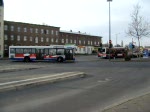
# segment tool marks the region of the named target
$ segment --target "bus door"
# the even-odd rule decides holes
[[[73,49],[65,49],[65,59],[68,60],[73,60],[73,56],[74,54]]]
[[[36,49],[36,59],[39,60],[43,60],[44,58],[44,49]]]

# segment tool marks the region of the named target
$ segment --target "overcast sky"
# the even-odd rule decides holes
[[[103,43],[104,43],[108,42],[109,38],[109,3],[105,0],[4,0],[4,19],[10,21],[23,22],[27,23],[40,24],[47,24],[47,25],[60,27],[61,31],[62,30],[77,32],[80,31],[80,32],[89,34],[93,35],[102,36]],[[113,44],[116,44],[116,39],[118,44],[121,44],[122,39],[125,45],[132,41],[132,37],[128,37],[125,33],[128,29],[128,25],[131,21],[131,20],[130,16],[133,10],[133,6],[139,3],[142,7],[141,11],[141,15],[146,19],[144,20],[150,20],[150,0],[113,0],[110,5],[111,5],[111,31],[112,29],[111,35]],[[150,37],[148,38],[143,38],[141,44],[144,45],[150,45]],[[134,40],[137,44],[137,41],[134,37]]]

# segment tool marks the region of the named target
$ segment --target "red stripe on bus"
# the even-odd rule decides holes
[[[15,57],[24,57],[24,54],[15,54]]]

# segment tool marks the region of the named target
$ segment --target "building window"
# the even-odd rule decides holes
[[[6,43],[4,46],[5,51],[6,50],[8,50],[8,45]]]
[[[20,35],[17,36],[17,41],[20,41]]]
[[[56,36],[58,36],[58,31],[56,31]]]
[[[11,41],[15,40],[14,39],[14,35],[11,35]]]
[[[14,26],[11,26],[11,31],[14,31]]]
[[[85,44],[85,39],[84,41],[84,46]]]
[[[79,44],[81,44],[81,40],[79,40]]]
[[[18,31],[19,33],[21,29],[19,28],[21,27],[18,27]]]
[[[41,41],[42,43],[44,39],[42,38],[44,37],[41,37]]]
[[[30,37],[30,41],[32,41],[32,37]]]
[[[100,45],[100,42],[98,42],[98,45]]]
[[[38,29],[36,27],[35,32],[36,33],[38,33]]]
[[[35,43],[38,43],[38,37],[35,38]]]
[[[8,26],[6,24],[4,27],[5,32],[6,31],[8,30]]]
[[[96,45],[96,40],[94,44]]]
[[[27,36],[24,36],[24,41],[27,41]]]
[[[91,40],[91,45],[93,45],[93,42]]]
[[[53,39],[52,37],[51,40],[52,44],[54,40]]]
[[[8,40],[8,37],[5,33],[4,38],[4,40]]]
[[[62,43],[64,43],[64,39],[62,39]]]
[[[72,39],[71,38],[70,43],[72,43]]]
[[[58,39],[56,39],[56,43],[58,43]]]
[[[33,33],[33,28],[30,28],[30,33]]]
[[[42,30],[41,28],[41,34],[45,33],[44,32],[43,28]]]
[[[76,44],[76,40],[74,40],[74,44]]]
[[[68,43],[68,39],[66,39],[66,43]]]
[[[54,31],[52,29],[51,32],[52,36],[54,33]]]
[[[46,42],[49,42],[49,38],[46,38]]]
[[[49,30],[46,30],[46,34],[49,34]]]
[[[90,41],[88,41],[88,45],[90,45]]]
[[[27,28],[24,28],[24,32],[27,32]]]

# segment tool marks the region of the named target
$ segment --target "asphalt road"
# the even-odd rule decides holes
[[[72,71],[78,71],[85,72],[88,77],[69,80],[64,81],[51,84],[43,85],[35,87],[23,89],[24,90],[15,90],[7,92],[0,93],[0,112],[99,112],[108,107],[114,105],[132,98],[150,91],[150,68],[149,70],[150,62],[148,61],[140,62],[132,61],[134,62],[113,61],[109,62],[108,60],[103,60],[99,59],[95,56],[81,56],[77,58],[77,63],[55,63],[41,62],[29,63],[15,62],[11,62],[7,60],[0,61],[0,65],[5,65],[3,64],[10,65],[38,66],[41,68],[26,70],[0,73],[0,77],[8,76],[6,80],[10,77],[17,77],[21,76],[25,77],[27,73],[34,76],[39,74],[56,73]]]

